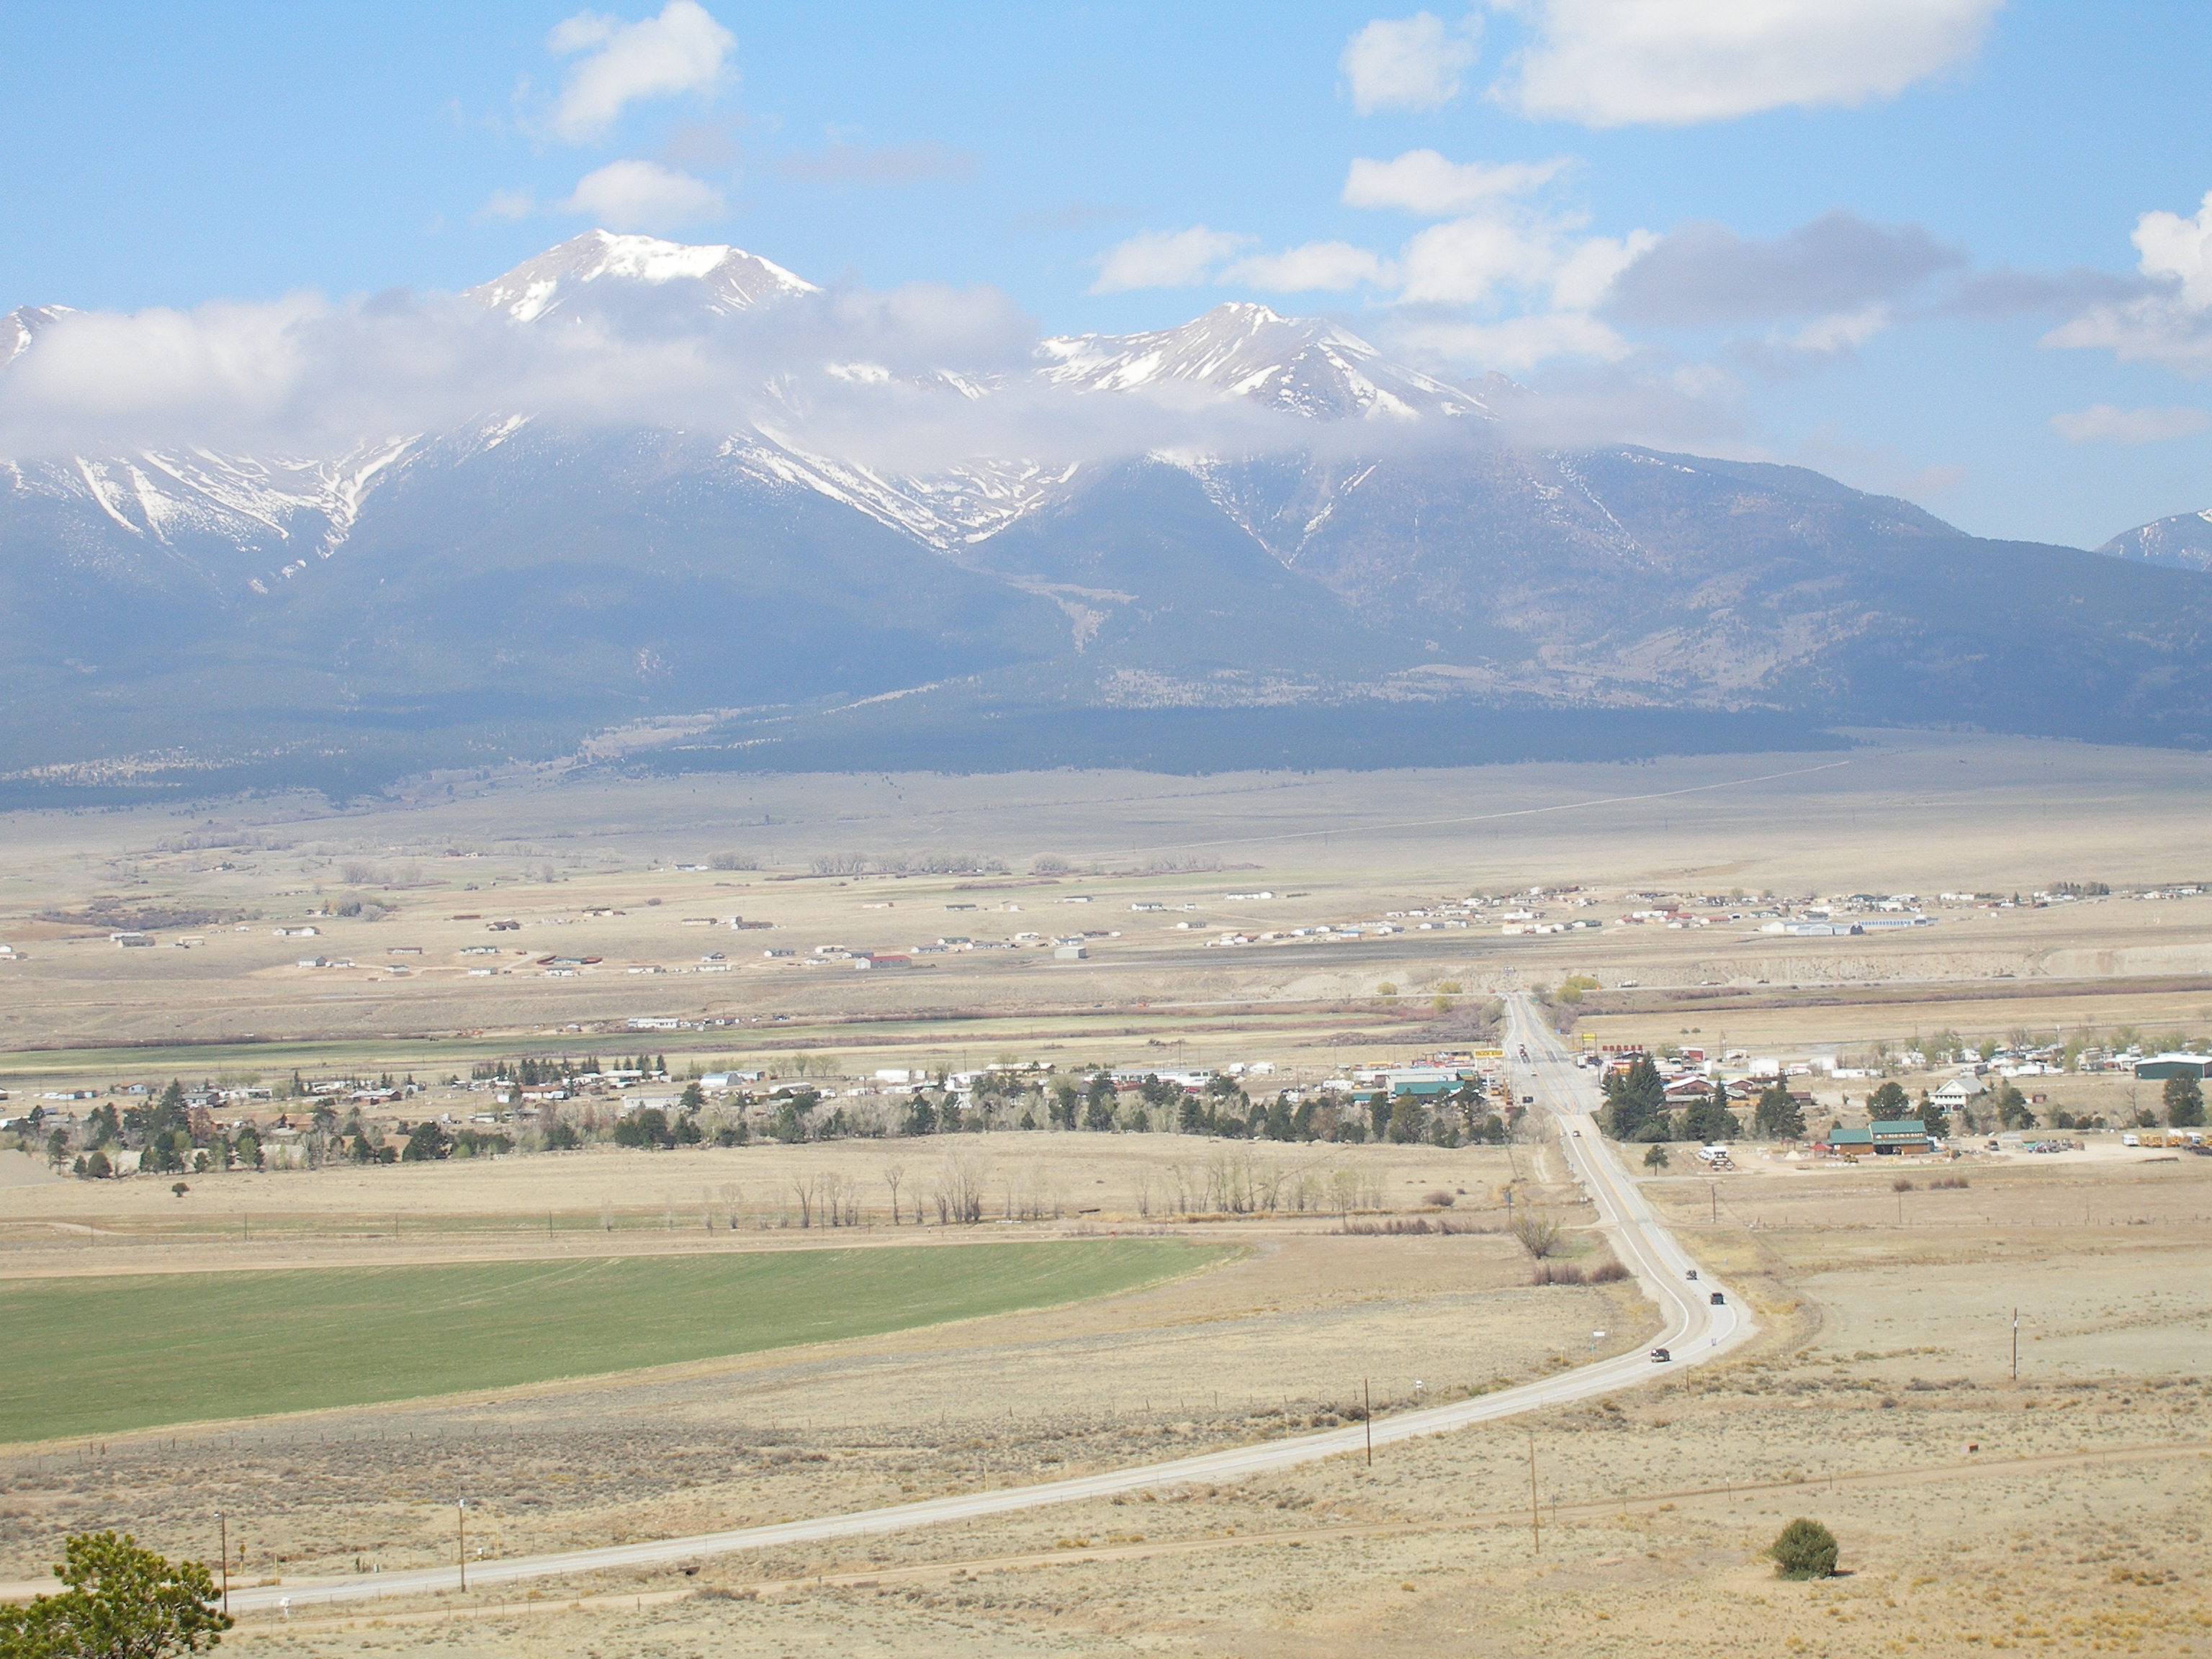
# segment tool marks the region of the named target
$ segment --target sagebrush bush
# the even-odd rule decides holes
[[[1777,1562],[1777,1577],[1787,1580],[1800,1581],[1833,1577],[1838,1564],[1839,1547],[1833,1534],[1820,1522],[1802,1517],[1790,1521],[1765,1553]]]

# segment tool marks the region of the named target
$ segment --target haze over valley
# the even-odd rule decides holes
[[[501,0],[464,9],[62,9],[12,17],[0,72],[0,1659],[927,1654],[1533,1659],[2206,1651],[2203,1508],[2212,1216],[2212,113],[2182,66],[2212,52],[2212,12],[1954,0],[1526,0],[1390,15],[1343,5],[586,9]]]

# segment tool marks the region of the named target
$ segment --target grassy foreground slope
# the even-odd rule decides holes
[[[568,1263],[496,1263],[15,1281],[0,1286],[0,1443],[380,1401],[580,1376],[860,1336],[1081,1300],[1197,1270],[1234,1252],[1163,1240],[1118,1240],[752,1253],[679,1259],[602,1258]]]

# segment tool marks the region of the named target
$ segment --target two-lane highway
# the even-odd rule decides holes
[[[1659,1380],[1677,1366],[1711,1360],[1747,1339],[1754,1326],[1731,1294],[1717,1307],[1710,1297],[1726,1288],[1707,1276],[1687,1278],[1695,1264],[1661,1222],[1596,1130],[1596,1084],[1536,1018],[1522,997],[1510,1002],[1509,1054],[1528,1054],[1514,1075],[1557,1123],[1559,1151],[1595,1208],[1613,1249],[1662,1310],[1665,1325],[1655,1341],[1674,1352],[1674,1365],[1656,1365],[1642,1350],[1608,1358],[1544,1380],[1472,1399],[1380,1419],[1372,1425],[1375,1445],[1466,1428]],[[1190,1483],[1221,1484],[1322,1459],[1359,1453],[1366,1443],[1366,1425],[1353,1425],[1086,1476],[798,1521],[561,1553],[477,1561],[468,1568],[468,1588],[485,1591],[529,1580],[695,1562],[708,1557],[888,1533]],[[248,1613],[451,1591],[459,1587],[457,1568],[447,1567],[232,1589],[231,1608]]]
[[[1578,1066],[1556,1035],[1532,1016],[1525,996],[1509,1002],[1508,1053],[1522,1060],[1519,1074],[1560,1125],[1559,1146],[1573,1175],[1590,1198],[1619,1258],[1665,1309],[1675,1340],[1661,1340],[1682,1361],[1735,1346],[1753,1334],[1750,1318],[1725,1285],[1698,1268],[1657,1216],[1601,1133],[1595,1115],[1598,1092],[1594,1077]]]

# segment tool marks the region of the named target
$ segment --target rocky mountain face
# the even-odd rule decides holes
[[[2181,569],[2212,572],[2212,508],[2201,512],[2175,515],[2140,526],[2112,538],[2097,550],[2107,556]]]
[[[1395,363],[1338,325],[1229,304],[1171,331],[1044,340],[1026,362],[781,362],[758,375],[744,419],[718,428],[493,409],[440,430],[368,434],[335,455],[246,456],[201,447],[0,461],[0,608],[20,645],[0,750],[0,791],[313,780],[353,788],[419,769],[562,751],[591,730],[647,717],[709,714],[684,764],[1382,763],[1528,752],[1590,753],[1814,742],[1826,723],[1937,723],[2193,745],[2212,741],[2212,526],[2194,517],[2146,526],[2095,554],[1971,538],[1916,508],[1803,471],[1616,447],[1565,453],[1517,446],[1489,393]],[[590,232],[459,296],[505,338],[561,343],[621,326],[688,349],[701,330],[732,330],[802,353],[834,296],[757,255]],[[899,464],[843,450],[822,409],[854,391],[886,395],[918,430],[981,415],[975,442]],[[0,375],[70,315],[46,307],[0,318]],[[1054,451],[1059,433],[1127,433]]]

